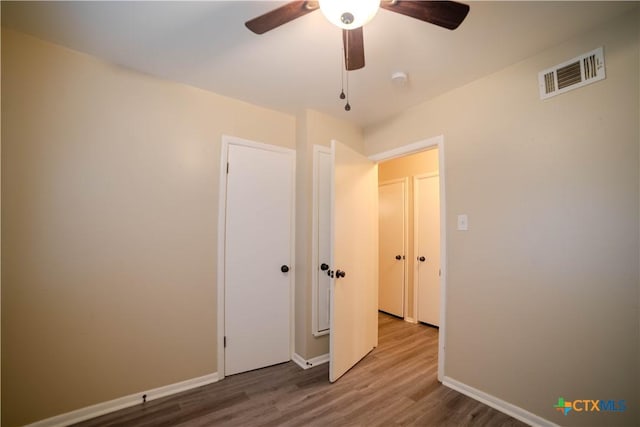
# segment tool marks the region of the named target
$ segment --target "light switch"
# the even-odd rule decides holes
[[[457,229],[460,231],[467,231],[468,229],[468,216],[465,214],[461,214],[457,216]]]

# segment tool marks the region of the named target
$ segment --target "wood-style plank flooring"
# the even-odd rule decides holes
[[[291,362],[228,377],[219,382],[122,410],[78,424],[80,426],[332,426],[525,426],[521,422],[437,383],[437,329],[421,325],[414,325],[384,314],[379,314],[379,346],[333,385],[328,382],[328,363],[304,371]]]

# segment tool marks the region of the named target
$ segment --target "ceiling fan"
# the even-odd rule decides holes
[[[456,29],[463,21],[469,12],[469,6],[455,1],[377,0],[323,0],[315,1],[307,0],[305,1],[293,1],[246,22],[246,28],[257,34],[262,34],[284,24],[314,11],[319,8],[324,14],[328,20],[342,29],[345,60],[345,66],[348,71],[360,69],[365,65],[364,54],[363,31],[362,26],[371,20],[380,8],[405,15],[411,17],[452,30]]]

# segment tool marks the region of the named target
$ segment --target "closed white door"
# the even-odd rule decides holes
[[[377,166],[361,154],[338,142],[332,142],[334,164],[332,210],[333,215],[332,228],[332,258],[331,268],[334,277],[331,281],[330,370],[329,376],[331,382],[336,381],[377,345],[377,323],[378,241]]]
[[[294,174],[295,153],[291,150],[260,144],[243,145],[230,143],[228,147],[228,169],[226,193],[225,273],[224,286],[225,376],[288,361],[291,355],[291,298],[293,286],[292,258]]]
[[[415,274],[418,297],[418,313],[417,317],[419,321],[436,326],[440,325],[440,216],[439,179],[438,175],[414,176],[414,203],[415,213],[414,220],[416,268]]]
[[[405,284],[405,267],[406,261],[405,257],[406,215],[406,179],[381,183],[378,189],[379,217],[379,310],[400,317],[404,317]]]
[[[314,147],[314,214],[314,258],[312,266],[314,268],[313,275],[313,334],[317,336],[325,335],[329,332],[330,278],[328,274],[331,255],[331,190],[332,156],[330,149],[325,147]]]

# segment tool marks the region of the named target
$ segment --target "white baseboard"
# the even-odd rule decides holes
[[[552,422],[534,414],[524,409],[507,402],[503,400],[467,385],[451,378],[445,376],[443,380],[444,385],[491,407],[523,422],[532,426],[541,427],[560,427]]]
[[[146,402],[177,393],[213,383],[218,381],[218,373],[213,373],[207,375],[164,386],[118,398],[79,409],[29,424],[27,427],[49,427],[66,426],[80,422],[122,409],[143,403],[143,395],[146,395]]]
[[[329,354],[324,354],[313,358],[308,360],[306,360],[296,353],[293,353],[292,360],[303,369],[307,369],[329,362]]]

